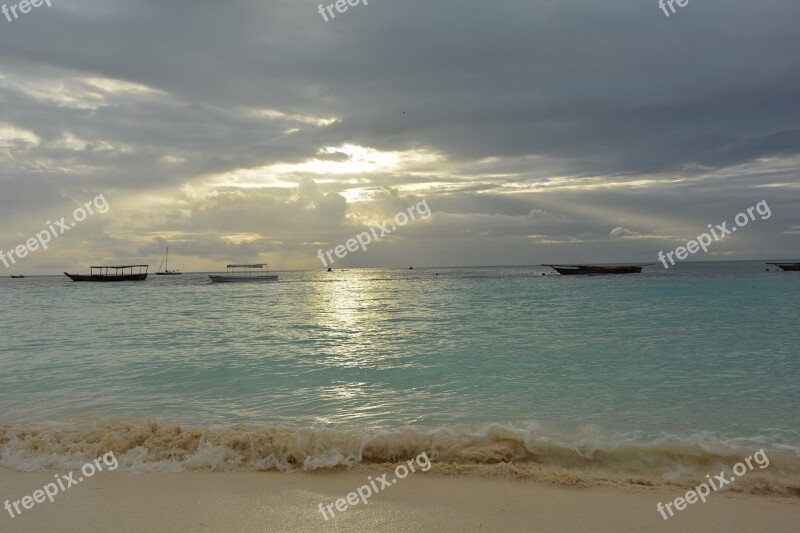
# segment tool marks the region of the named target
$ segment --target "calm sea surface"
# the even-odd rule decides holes
[[[281,272],[277,284],[210,284],[205,274],[149,278],[144,282],[112,284],[74,283],[62,276],[0,280],[0,422],[7,428],[49,423],[70,424],[77,420],[145,420],[207,428],[241,423],[260,427],[327,428],[354,431],[386,431],[408,426],[419,429],[504,427],[511,431],[545,427],[555,435],[577,432],[607,441],[631,438],[650,443],[666,436],[690,440],[700,434],[724,443],[735,439],[800,451],[800,273],[766,272],[764,262],[686,263],[668,272],[656,264],[640,275],[586,277],[560,276],[543,267]]]

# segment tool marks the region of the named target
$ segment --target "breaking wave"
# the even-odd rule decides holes
[[[210,427],[178,425],[149,420],[78,421],[31,425],[0,425],[0,466],[21,470],[74,469],[108,451],[113,451],[122,469],[134,472],[157,471],[313,471],[386,464],[405,461],[425,451],[435,466],[431,471],[445,474],[510,475],[563,485],[585,486],[614,484],[656,487],[666,485],[691,487],[704,480],[705,475],[727,471],[762,448],[770,463],[763,468],[754,462],[752,470],[737,479],[732,489],[757,494],[778,494],[800,497],[800,448],[780,443],[797,440],[798,435],[775,430],[771,435],[749,438],[723,439],[704,432],[684,437],[673,435],[611,434],[596,426],[586,426],[573,433],[558,432],[536,423],[516,425],[494,423],[477,427],[403,428],[392,430],[363,430],[336,428],[298,428],[250,425]]]

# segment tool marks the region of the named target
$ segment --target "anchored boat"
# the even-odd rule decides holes
[[[278,280],[278,275],[269,275],[268,264],[229,264],[227,267],[227,275],[209,275],[211,282],[226,282],[230,283],[245,282],[270,282]]]
[[[64,272],[65,275],[75,282],[111,282],[134,281],[141,281],[147,278],[147,270],[150,265],[127,265],[125,266],[90,266],[90,275],[71,274]]]
[[[643,267],[652,265],[652,264],[609,266],[589,265],[541,265],[550,267],[563,275],[592,275],[615,274],[624,274],[641,273]]]
[[[784,271],[800,271],[800,263],[765,263],[771,265],[775,265]]]
[[[166,249],[165,255],[162,259],[162,261],[156,274],[157,275],[182,275],[178,270],[174,270],[170,271],[168,268],[168,246]],[[162,264],[165,268],[162,272],[161,268]]]

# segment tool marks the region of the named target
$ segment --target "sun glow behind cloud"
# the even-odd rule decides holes
[[[275,172],[283,174],[293,174],[304,173],[326,175],[348,175],[403,171],[422,165],[432,163],[440,159],[439,155],[423,150],[395,151],[381,151],[371,148],[349,144],[345,144],[339,147],[327,147],[320,150],[319,155],[323,158],[315,158],[299,164],[283,164],[272,167]],[[340,160],[325,159],[325,156],[335,156],[337,153],[342,155]]]
[[[338,147],[327,147],[320,150],[317,157],[298,163],[283,163],[248,169],[240,169],[215,176],[210,180],[213,186],[237,187],[244,188],[273,187],[288,188],[296,186],[296,178],[306,176],[350,176],[354,186],[363,182],[354,176],[384,173],[397,173],[413,171],[417,168],[426,166],[441,160],[441,155],[425,150],[391,151],[380,151],[372,148],[348,144]],[[342,182],[335,178],[329,181]],[[323,178],[319,183],[326,183]]]

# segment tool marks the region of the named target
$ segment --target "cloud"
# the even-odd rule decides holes
[[[185,270],[208,268],[224,260],[267,260],[296,268],[314,268],[317,243],[334,243],[425,198],[435,213],[363,254],[347,256],[348,266],[387,266],[410,261],[421,264],[494,264],[646,260],[666,241],[684,239],[767,198],[775,216],[718,248],[727,257],[753,258],[784,255],[798,249],[800,82],[795,0],[769,0],[720,6],[701,2],[667,20],[656,5],[615,0],[599,3],[571,0],[541,2],[456,0],[371,3],[325,24],[312,4],[291,0],[191,1],[69,0],[5,26],[0,36],[0,173],[0,249],[73,208],[76,200],[103,192],[116,208],[91,233],[71,237],[71,250],[60,246],[27,262],[32,271],[50,272],[86,252],[114,259],[159,256],[167,240]]]

